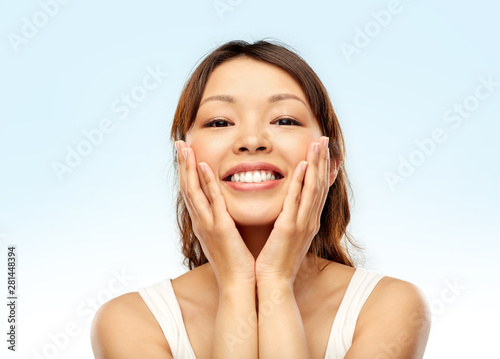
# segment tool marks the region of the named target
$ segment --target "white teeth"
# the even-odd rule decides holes
[[[276,176],[272,172],[262,171],[250,171],[246,172],[235,173],[231,176],[230,181],[234,182],[251,183],[258,183],[271,180],[275,180]]]

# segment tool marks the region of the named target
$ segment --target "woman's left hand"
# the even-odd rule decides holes
[[[255,270],[257,283],[261,281],[276,281],[285,282],[293,286],[297,273],[314,237],[319,232],[321,215],[329,189],[330,181],[330,159],[328,147],[328,137],[321,137],[318,141],[311,144],[308,150],[306,160],[299,163],[295,170],[284,201],[283,210],[275,221],[274,228],[256,260]]]

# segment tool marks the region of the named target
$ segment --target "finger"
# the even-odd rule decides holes
[[[209,243],[209,237],[204,236],[204,230],[210,227],[212,219],[205,215],[201,215],[203,206],[202,199],[193,197],[196,190],[196,185],[195,185],[193,190],[193,183],[196,184],[196,181],[188,177],[193,176],[192,169],[189,168],[191,163],[191,157],[194,157],[194,152],[190,151],[184,141],[177,141],[176,146],[178,152],[177,156],[180,178],[181,189],[186,207],[192,222],[193,230],[198,239],[203,252],[211,262],[212,260],[213,262],[212,253],[209,249],[210,245],[207,246],[207,239]],[[206,206],[209,206],[208,201],[205,196]],[[196,176],[198,176],[198,171],[196,171]],[[207,223],[207,218],[211,221]]]
[[[180,140],[175,143],[177,151],[177,158],[179,177],[179,184],[181,188],[181,190],[183,194],[185,196],[186,192],[187,176],[187,162],[185,156],[185,152],[183,152],[183,149],[188,147],[184,141]]]
[[[318,201],[318,199],[321,195],[321,190],[319,180],[319,164],[321,151],[323,150],[320,142],[313,142],[309,148],[307,157],[310,164],[305,175],[304,183],[302,191],[302,198],[297,218],[298,223],[306,223],[310,220],[312,209]]]
[[[319,142],[321,147],[319,154],[318,163],[318,179],[320,190],[319,203],[322,199],[324,197],[325,189],[327,186],[328,181],[327,177],[327,172],[328,144],[329,138],[325,136],[321,137]]]
[[[292,179],[287,192],[283,206],[283,210],[281,216],[280,214],[280,219],[294,223],[296,222],[299,207],[301,200],[302,202],[301,194],[306,171],[309,165],[307,161],[301,161],[297,166],[292,176]]]
[[[212,212],[214,220],[214,222],[221,222],[228,219],[227,207],[221,191],[220,187],[212,170],[208,164],[204,162],[198,164],[200,170],[199,172],[203,190],[212,208]]]
[[[203,192],[207,198],[208,202],[211,204],[210,198],[209,197],[207,185],[204,173],[203,172],[207,165],[204,167],[200,164],[202,163],[198,163],[197,166],[197,172],[199,179],[200,186]]]
[[[192,210],[190,201],[188,200],[186,192],[187,192],[187,176],[186,167],[187,165],[185,155],[186,155],[183,149],[187,147],[186,142],[180,140],[175,143],[177,151],[177,157],[179,176],[179,183],[182,194],[186,205],[190,214],[192,214]]]
[[[183,149],[187,147],[186,143],[181,140],[174,142],[177,150],[177,158],[179,177],[179,184],[183,198],[189,213],[193,216],[191,205],[188,200],[186,194],[186,185],[187,181],[186,180],[187,176],[186,169],[186,158],[185,160]]]
[[[188,204],[197,214],[199,219],[205,224],[210,224],[213,220],[209,202],[201,188],[196,163],[194,151],[189,147],[182,148],[182,156],[185,163],[185,170],[184,195],[188,200]]]
[[[181,140],[175,142],[175,146],[177,151],[176,155],[177,165],[178,163],[179,184],[182,190],[185,183],[185,173],[184,175],[185,167],[185,162],[183,158],[182,151],[182,149],[187,145]]]
[[[177,158],[179,177],[179,184],[185,205],[190,217],[193,224],[193,229],[195,230],[199,222],[200,224],[200,219],[198,215],[188,199],[186,193],[186,180],[187,176],[186,171],[186,160],[183,154],[184,154],[182,150],[187,147],[186,143],[181,140],[175,142],[175,146],[177,151]]]
[[[322,212],[322,208],[325,202],[329,192],[330,186],[330,174],[331,166],[330,151],[328,146],[329,140],[327,137],[325,147],[326,147],[325,168],[324,186],[323,197],[321,203],[322,203],[320,211],[321,210]]]
[[[330,161],[328,145],[329,137],[322,137],[320,141],[322,147],[319,155],[318,170],[318,175],[319,193],[310,213],[309,223],[316,223],[319,230],[321,212],[322,212],[326,198],[328,194],[329,186],[329,177]]]

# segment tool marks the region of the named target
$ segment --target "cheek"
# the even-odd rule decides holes
[[[222,141],[213,140],[206,138],[201,139],[193,138],[187,145],[191,147],[195,154],[197,163],[202,162],[206,162],[212,169],[215,173],[221,165],[222,157],[228,152],[227,145]]]
[[[316,138],[312,135],[307,136],[293,136],[284,137],[279,141],[280,151],[282,155],[285,159],[287,163],[296,166],[301,160],[306,160],[307,156],[307,152],[309,147],[311,143],[318,140],[320,136]]]

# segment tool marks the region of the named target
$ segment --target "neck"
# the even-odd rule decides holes
[[[244,226],[237,225],[237,228],[243,240],[255,259],[257,259],[269,236],[274,227],[274,223],[267,225]],[[326,266],[328,262],[310,253],[307,253],[301,264],[294,283],[294,288],[298,289],[303,287],[308,282],[318,273],[318,271]]]
[[[244,226],[237,225],[237,228],[241,236],[247,247],[252,254],[255,259],[256,259],[264,246],[273,228],[273,223],[268,225]]]
[[[322,259],[310,253],[307,253],[300,266],[300,268],[294,283],[294,290],[297,300],[302,300],[304,289],[307,293],[307,286],[313,281],[317,274],[329,264],[331,264],[331,262]],[[273,228],[273,224],[269,225],[255,226],[244,226],[236,225],[241,237],[256,260],[264,246]],[[208,270],[217,289],[217,281],[211,265],[208,263],[204,267]],[[256,303],[258,303],[258,294],[256,291]],[[218,289],[216,291],[218,294]]]

